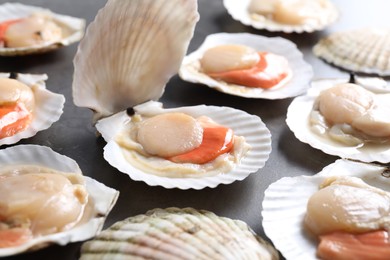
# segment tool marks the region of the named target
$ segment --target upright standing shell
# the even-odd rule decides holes
[[[116,223],[93,240],[85,243],[82,247],[81,260],[96,259],[217,259],[255,259],[274,260],[279,258],[275,249],[253,232],[244,222],[218,216],[211,212],[205,211],[200,211],[190,208],[179,209],[174,207],[165,209],[156,209],[149,211],[145,214],[132,217]]]
[[[313,51],[315,55],[330,63],[348,70],[352,71],[375,74],[386,76],[390,76],[390,30],[387,28],[363,28],[354,30],[342,32],[337,32],[322,39],[314,46]]]
[[[107,116],[149,100],[156,100],[160,98],[164,90],[165,85],[172,76],[177,73],[193,33],[195,25],[198,19],[197,6],[197,0],[173,0],[169,1],[159,0],[109,0],[104,8],[100,10],[95,19],[88,27],[86,35],[80,44],[74,60],[75,70],[73,84],[73,95],[74,103],[78,106],[90,108],[96,112],[95,119]]]

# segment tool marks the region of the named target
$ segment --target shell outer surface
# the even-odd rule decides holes
[[[371,164],[349,161],[344,159],[340,159],[333,163],[327,166],[319,173],[313,176],[285,177],[275,182],[268,187],[264,194],[264,199],[262,205],[262,209],[263,225],[265,233],[271,240],[275,246],[283,255],[287,259],[295,259],[312,260],[317,259],[316,254],[317,245],[315,239],[304,230],[303,221],[306,209],[308,199],[317,191],[320,184],[325,179],[332,176],[352,176],[360,178],[370,185],[380,188],[388,192],[390,191],[390,179],[382,175],[386,167],[379,166]]]
[[[41,12],[46,13],[53,17],[54,21],[61,25],[62,29],[66,34],[60,41],[50,42],[40,45],[28,47],[12,48],[0,48],[0,56],[17,56],[42,53],[52,51],[65,46],[69,45],[78,41],[82,38],[84,34],[85,24],[85,20],[83,19],[73,17],[54,13],[47,9],[41,7],[26,5],[19,3],[6,3],[1,5],[0,6],[0,23],[4,21],[20,18],[26,17],[32,14],[37,12]]]
[[[247,143],[251,146],[250,150],[233,170],[225,174],[194,178],[177,178],[163,177],[146,173],[133,166],[125,159],[121,147],[115,142],[114,138],[121,130],[129,118],[125,111],[99,121],[96,126],[98,131],[100,132],[107,143],[104,149],[104,158],[114,167],[124,173],[129,175],[131,179],[138,181],[143,181],[152,186],[162,186],[166,188],[193,189],[202,189],[206,187],[215,187],[220,184],[229,184],[237,180],[242,180],[252,173],[257,171],[264,166],[269,157],[271,150],[271,135],[268,129],[258,116],[250,115],[243,111],[227,107],[205,106],[206,105],[163,109],[161,103],[151,101],[137,107],[141,109],[147,107],[154,116],[159,113],[176,112],[181,112],[195,117],[204,115],[209,117],[219,124],[223,125],[232,129],[237,136],[244,136]]]
[[[17,80],[25,84],[33,89],[34,94],[36,102],[35,111],[34,109],[32,122],[30,124],[25,130],[18,133],[12,136],[0,139],[0,146],[3,145],[13,144],[16,143],[22,139],[29,138],[33,136],[38,132],[46,129],[50,127],[54,122],[58,121],[62,114],[65,101],[65,97],[63,95],[54,93],[46,89],[45,82],[48,78],[46,74],[25,74],[17,73]],[[8,73],[0,73],[0,77],[4,78],[8,78],[10,74]]]
[[[199,18],[196,0],[140,0],[129,1],[125,0],[109,0],[104,8],[99,11],[94,21],[88,26],[86,34],[80,44],[74,60],[73,96],[74,103],[78,106],[91,108],[95,113],[95,120],[105,117],[150,100],[157,100],[162,96],[166,83],[178,70],[194,32],[195,25]]]
[[[328,62],[350,71],[359,72],[370,74],[374,74],[382,76],[390,76],[390,28],[361,28],[348,31],[336,32],[320,40],[313,48],[314,54]]]
[[[251,1],[252,0],[243,0],[239,1],[233,0],[224,0],[223,2],[224,6],[233,19],[238,21],[247,26],[251,26],[256,29],[262,29],[267,30],[272,32],[279,31],[286,33],[302,33],[306,32],[310,33],[316,31],[322,30],[323,29],[337,20],[339,13],[338,9],[335,7],[331,1],[327,1],[327,7],[325,11],[320,15],[320,19],[313,21],[309,23],[305,23],[301,25],[290,25],[278,23],[270,19],[263,17],[263,19],[256,20],[252,18],[248,11],[248,7]]]
[[[102,184],[91,178],[84,176],[87,190],[89,194],[89,199],[93,201],[94,205],[91,215],[91,219],[85,223],[66,231],[34,238],[28,242],[16,247],[0,249],[0,257],[8,256],[18,254],[27,251],[36,250],[54,243],[54,244],[65,245],[72,242],[82,241],[91,238],[101,231],[106,217],[116,202],[119,192]],[[0,167],[12,165],[28,164],[44,166],[50,168],[60,171],[67,172],[82,173],[77,163],[72,159],[66,156],[57,153],[48,147],[36,145],[17,145],[0,151]]]
[[[278,259],[278,255],[275,249],[253,232],[247,224],[241,221],[218,216],[211,212],[203,210],[196,210],[192,208],[169,208],[165,209],[152,209],[145,214],[134,216],[118,222],[103,232],[94,239],[83,244],[81,252],[81,260],[95,259],[99,257],[107,259],[119,258],[156,259],[224,259]]]
[[[327,138],[322,137],[313,132],[310,128],[309,117],[316,99],[321,91],[331,87],[339,83],[347,83],[348,79],[324,79],[322,80],[317,80],[312,82],[312,86],[305,95],[295,98],[288,108],[286,122],[289,128],[300,141],[308,144],[314,148],[318,149],[328,154],[338,156],[342,158],[352,159],[367,162],[372,162],[376,161],[384,163],[390,162],[390,149],[389,145],[374,145],[376,144],[361,147],[347,146]],[[369,79],[365,81],[371,82],[369,89],[373,89],[372,84],[380,84],[384,82],[380,80],[378,81],[367,78]],[[383,89],[382,85],[379,85],[378,89]],[[365,78],[361,78],[360,81],[363,82]]]
[[[305,92],[309,87],[309,83],[313,75],[312,67],[303,60],[303,56],[294,43],[280,37],[268,37],[246,33],[218,33],[207,36],[203,44],[194,52],[186,56],[179,71],[180,77],[184,80],[195,83],[201,83],[224,93],[250,98],[279,99],[297,96]],[[253,48],[259,51],[265,51],[280,55],[287,59],[292,70],[292,78],[284,86],[273,89],[250,88],[242,86],[230,84],[216,80],[199,71],[200,67],[199,61],[207,49],[224,44],[236,44],[245,45]]]

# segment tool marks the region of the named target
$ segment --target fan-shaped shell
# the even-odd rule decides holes
[[[6,21],[20,18],[24,18],[34,13],[44,13],[53,18],[57,25],[59,25],[62,31],[63,36],[61,40],[53,42],[48,42],[44,44],[30,47],[8,48],[0,48],[0,56],[11,56],[33,54],[41,53],[55,50],[61,47],[69,45],[78,41],[84,36],[85,21],[86,20],[69,16],[54,13],[47,9],[39,7],[21,4],[22,3],[6,3],[1,5],[0,6],[0,23]]]
[[[264,29],[270,31],[281,31],[287,33],[297,33],[312,32],[324,29],[326,27],[332,23],[338,18],[339,14],[338,10],[331,1],[324,1],[324,7],[322,12],[317,15],[316,19],[312,19],[306,23],[298,25],[289,25],[276,22],[273,20],[263,16],[258,15],[256,19],[248,12],[248,8],[252,0],[243,0],[239,1],[233,0],[224,0],[223,3],[228,12],[235,20],[240,21],[243,25],[251,26],[257,29]]]
[[[149,100],[156,100],[160,98],[170,77],[176,74],[194,31],[195,24],[198,20],[197,1],[175,0],[171,1],[157,0],[137,0],[133,1],[117,0],[109,0],[104,8],[100,10],[95,19],[88,27],[84,38],[81,42],[74,60],[73,100],[76,105],[90,108],[96,112],[95,119],[111,115],[118,112]]]
[[[216,33],[218,34],[209,35],[199,49],[185,57],[179,71],[180,77],[184,80],[191,82],[204,84],[219,91],[230,94],[250,98],[279,99],[296,96],[305,92],[308,87],[313,74],[311,66],[304,61],[302,53],[297,48],[295,44],[285,39],[278,37],[271,38],[263,36],[246,33]],[[292,70],[292,78],[283,86],[273,89],[252,88],[226,83],[212,78],[200,71],[200,65],[199,61],[207,49],[223,44],[236,44],[243,45],[254,48],[255,50],[268,52],[283,56],[288,60],[289,65]]]
[[[390,30],[387,28],[363,28],[353,30],[334,33],[322,39],[314,46],[313,50],[314,54],[328,62],[347,70],[372,74],[377,74],[383,76],[390,76]]]
[[[46,129],[50,127],[54,122],[58,121],[63,112],[64,102],[65,104],[65,98],[63,95],[54,93],[46,89],[45,82],[48,77],[44,74],[40,75],[28,74],[24,74],[18,73],[16,79],[25,84],[33,89],[35,100],[35,109],[33,113],[33,117],[32,121],[28,127],[24,130],[12,136],[0,139],[0,145],[13,144],[23,139],[32,137],[38,132]],[[11,75],[8,73],[0,73],[0,77],[7,78]]]
[[[253,232],[247,224],[241,221],[218,216],[211,212],[189,208],[180,209],[175,208],[149,210],[146,214],[134,216],[118,222],[91,241],[84,243],[81,252],[81,260],[101,258],[112,258],[116,257],[144,259],[259,259],[270,260],[278,259],[278,255],[275,249]]]
[[[390,192],[390,179],[383,174],[387,168],[370,164],[349,161],[341,159],[326,167],[317,175],[311,176],[285,177],[270,185],[264,194],[264,198],[262,206],[263,225],[265,233],[272,241],[275,246],[283,255],[287,259],[318,259],[316,256],[316,241],[304,230],[303,221],[306,210],[308,199],[317,191],[319,186],[322,181],[331,176],[352,176],[360,178],[370,185],[384,190]]]
[[[63,245],[73,242],[86,240],[94,236],[101,231],[106,217],[111,210],[117,199],[119,192],[104,185],[91,178],[84,176],[87,190],[91,204],[90,211],[90,216],[85,223],[80,224],[69,230],[63,232],[51,234],[34,238],[26,243],[16,247],[8,248],[0,248],[0,257],[8,256],[32,250],[35,250],[53,243]],[[54,169],[63,172],[82,174],[81,170],[75,161],[68,157],[59,154],[47,147],[35,145],[18,145],[0,151],[0,168],[12,165],[18,165],[22,164],[29,165],[36,165]]]
[[[148,102],[134,108],[150,115],[154,115],[171,112],[181,112],[194,117],[207,116],[217,123],[224,126],[231,128],[236,136],[243,136],[245,140],[251,147],[247,153],[241,160],[231,171],[226,173],[208,176],[208,172],[196,175],[193,174],[184,178],[179,167],[175,170],[173,169],[169,172],[172,177],[159,176],[154,174],[146,173],[135,164],[130,163],[125,157],[123,149],[115,140],[116,135],[121,132],[129,118],[125,111],[99,121],[96,126],[99,131],[107,142],[107,144],[104,149],[104,157],[109,163],[120,171],[129,175],[132,180],[143,181],[152,186],[158,185],[167,188],[192,189],[202,189],[206,187],[215,187],[221,183],[228,184],[238,180],[242,180],[252,173],[263,167],[268,159],[271,149],[271,136],[269,131],[260,118],[232,108],[200,105],[198,106],[163,109],[161,103],[155,102]]]
[[[299,140],[310,145],[315,148],[321,150],[325,153],[338,156],[342,158],[346,158],[369,162],[378,161],[384,163],[390,162],[390,146],[388,142],[382,143],[373,143],[369,145],[365,145],[361,147],[357,146],[347,146],[323,136],[320,136],[312,131],[309,122],[310,114],[313,108],[316,99],[321,91],[340,83],[347,83],[348,79],[325,79],[312,82],[312,86],[305,95],[295,98],[288,108],[286,122],[289,128]],[[386,95],[390,95],[388,91],[389,87],[384,85],[383,81],[376,78],[359,78],[357,83],[361,84],[364,88],[364,82],[370,86],[366,89],[377,89],[377,92],[384,92],[382,91],[387,88]]]

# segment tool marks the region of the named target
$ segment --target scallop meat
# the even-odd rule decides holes
[[[12,73],[0,73],[0,89],[1,93],[0,104],[1,111],[0,126],[0,145],[6,145],[16,143],[22,139],[33,137],[38,132],[49,128],[54,122],[58,121],[63,112],[65,98],[63,95],[54,93],[46,89],[45,82],[48,78],[47,75]]]
[[[244,0],[239,2],[234,0],[224,0],[223,3],[229,14],[236,20],[247,26],[251,26],[257,29],[262,29],[274,32],[274,31],[278,31],[286,33],[302,33],[306,32],[310,33],[316,31],[322,30],[334,22],[335,22],[339,15],[339,12],[336,6],[330,0]]]
[[[387,28],[362,28],[346,31],[336,32],[320,40],[313,48],[314,54],[328,62],[349,71],[358,72],[383,76],[390,76],[390,30]]]
[[[302,53],[297,49],[296,45],[288,40],[278,37],[268,37],[246,33],[218,33],[207,36],[203,44],[194,52],[185,57],[179,71],[179,75],[183,80],[195,83],[200,83],[224,93],[249,98],[276,99],[280,99],[297,96],[305,92],[309,86],[313,73],[311,66],[304,61]],[[243,82],[243,78],[249,78]]]
[[[69,243],[90,239],[100,232],[103,227],[104,221],[117,199],[119,192],[104,185],[91,178],[84,176],[76,162],[70,158],[59,154],[47,147],[35,145],[20,145],[0,150],[0,185],[2,192],[0,196],[0,256],[4,257],[35,250],[54,244],[65,245]]]
[[[376,232],[387,233],[390,227],[389,215],[390,211],[390,188],[389,169],[381,165],[351,161],[343,159],[339,159],[334,163],[326,167],[319,173],[313,176],[284,177],[269,186],[265,192],[262,214],[264,231],[276,247],[286,259],[367,259],[367,253],[371,257],[380,257],[374,259],[387,259],[389,254],[388,241],[381,240],[380,244],[387,243],[386,248],[379,248],[369,241],[375,241]],[[327,238],[332,246],[322,244]],[[317,251],[320,238],[321,244]]]
[[[390,110],[388,103],[390,96],[389,87],[384,80],[377,78],[371,78],[357,77],[355,84],[348,83],[348,79],[327,79],[314,81],[306,95],[295,98],[288,109],[286,122],[289,128],[300,141],[307,143],[313,147],[331,155],[368,162],[378,161],[384,163],[390,162],[390,123],[387,117]]]
[[[81,251],[81,260],[96,259],[116,259],[123,258],[146,259],[255,259],[274,260],[279,259],[277,252],[271,245],[255,234],[247,224],[239,220],[234,220],[224,217],[220,217],[211,212],[203,210],[196,210],[192,208],[169,208],[165,209],[154,209],[142,214],[119,221],[104,231],[94,239],[83,244]]]
[[[54,13],[47,9],[41,7],[26,5],[19,3],[5,3],[0,6],[0,28],[2,29],[0,35],[0,56],[16,56],[42,53],[52,51],[79,41],[84,36],[85,20],[69,16]]]

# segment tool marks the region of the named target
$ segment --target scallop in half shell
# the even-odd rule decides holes
[[[389,141],[385,139],[381,140],[366,142],[368,141],[352,143],[340,142],[326,135],[321,134],[312,127],[310,123],[312,112],[317,98],[322,91],[341,83],[347,83],[348,79],[325,79],[323,80],[317,80],[312,82],[312,86],[305,95],[295,98],[288,108],[286,122],[289,128],[299,140],[307,144],[328,154],[335,155],[344,158],[353,159],[368,162],[378,161],[384,163],[390,162],[390,146]],[[383,79],[375,78],[357,77],[355,82],[359,85],[379,95],[383,101],[389,98],[390,93],[388,84]]]
[[[98,14],[94,22],[88,27],[85,38],[81,42],[74,61],[75,69],[73,85],[73,97],[76,105],[92,109],[95,113],[95,120],[100,119],[96,125],[97,129],[108,143],[104,149],[104,158],[113,166],[133,179],[143,181],[150,185],[158,185],[168,188],[193,189],[201,189],[205,187],[215,187],[221,183],[230,183],[236,180],[241,180],[264,165],[269,155],[271,148],[270,144],[271,140],[269,131],[258,117],[249,115],[242,111],[224,107],[202,106],[163,109],[161,104],[155,101],[160,98],[170,77],[177,73],[193,33],[198,17],[196,0],[175,0],[167,2],[162,0],[137,0],[133,1],[117,0],[109,0],[107,4]],[[240,139],[247,138],[246,142],[234,146],[234,157],[229,153],[224,153],[222,159],[216,158],[210,163],[173,163],[161,156],[154,156],[142,149],[144,145],[137,142],[128,141],[134,133],[127,134],[126,126],[133,120],[125,113],[130,106],[142,117],[149,117],[170,112],[176,112],[184,114],[186,118],[193,117],[207,116],[226,129],[231,128]],[[117,135],[122,135],[125,145],[119,145]],[[144,138],[157,140],[161,133],[154,133],[154,138]],[[200,144],[204,136],[198,135]],[[163,147],[171,147],[173,143],[169,143]],[[164,133],[171,132],[169,126]],[[194,151],[198,146],[191,145]],[[252,150],[247,153],[249,144]],[[133,151],[134,144],[137,152]]]
[[[21,244],[10,247],[0,248],[0,257],[13,255],[27,251],[36,250],[51,244],[55,244],[64,245],[73,242],[82,241],[91,238],[101,231],[106,217],[116,202],[119,192],[106,186],[87,176],[83,176],[79,167],[75,161],[68,157],[59,154],[47,147],[35,145],[18,145],[0,151],[0,178],[2,181],[7,179],[6,174],[11,177],[21,175],[26,176],[49,172],[52,175],[57,175],[66,176],[73,185],[83,186],[87,193],[87,201],[84,201],[83,209],[76,223],[71,226],[66,225],[56,232],[46,232],[39,235],[33,235],[32,238]],[[24,212],[28,216],[36,216],[30,219],[36,224],[32,227],[32,230],[38,229],[38,226],[45,230],[52,230],[51,225],[55,225],[62,226],[64,223],[59,224],[60,219],[69,214],[70,208],[65,205],[61,213],[56,216],[49,216],[49,221],[42,222],[38,216],[47,218],[48,216],[36,211],[34,207],[25,206],[20,212]],[[15,212],[18,206],[12,205],[12,201],[5,200],[4,197],[8,194],[2,194],[2,209],[0,213],[3,222],[5,212]],[[37,181],[35,189],[47,192],[56,187],[53,183],[45,188],[40,187]],[[17,198],[19,203],[24,203],[22,195],[23,191],[19,194],[13,194],[10,198]],[[33,204],[42,199],[40,194],[35,192],[37,199],[33,201],[32,194],[28,194],[30,200]],[[46,205],[53,205],[53,201],[39,208],[50,211],[50,206]],[[75,196],[84,196],[82,192],[75,191]],[[4,187],[12,189],[11,180]],[[61,200],[71,202],[64,195]],[[19,214],[19,222],[23,221],[23,217]],[[2,222],[2,228],[1,232],[4,232],[4,223]],[[24,186],[18,181],[19,188]],[[26,188],[32,184],[24,184]],[[44,228],[40,227],[43,225],[49,225]],[[18,219],[14,224],[18,225]],[[4,206],[7,201],[8,206]],[[10,223],[5,223],[5,225],[10,225]],[[4,243],[4,239],[0,242]]]
[[[275,246],[283,255],[287,259],[303,259],[312,260],[319,259],[316,255],[317,243],[316,239],[307,231],[303,224],[309,198],[319,189],[319,185],[326,179],[333,176],[340,177],[356,177],[362,180],[369,185],[381,189],[386,192],[390,192],[390,180],[388,177],[388,170],[386,167],[370,164],[339,159],[334,163],[326,167],[319,173],[313,176],[284,177],[269,186],[266,190],[262,206],[263,225],[265,233],[272,241]]]
[[[217,123],[233,130],[235,136],[244,137],[244,141],[235,142],[234,152],[225,154],[206,164],[174,163],[166,159],[155,157],[146,157],[136,151],[129,150],[117,136],[131,136],[124,131],[131,120],[125,111],[101,120],[95,125],[107,143],[104,150],[104,157],[109,163],[120,171],[129,175],[132,180],[143,181],[152,186],[158,185],[167,188],[192,189],[202,189],[206,187],[215,187],[220,184],[228,184],[238,180],[242,180],[265,165],[271,151],[271,134],[260,118],[242,111],[228,107],[206,106],[205,105],[164,109],[161,103],[151,101],[135,107],[135,112],[146,117],[175,112],[183,113],[193,117],[207,116]]]
[[[39,7],[21,4],[22,3],[6,3],[1,5],[0,6],[0,23],[25,18],[35,14],[41,14],[55,24],[55,32],[60,36],[49,38],[47,35],[47,40],[41,42],[36,45],[32,45],[24,47],[19,47],[20,43],[14,47],[0,47],[0,56],[12,56],[34,54],[47,52],[69,45],[78,41],[84,36],[85,21],[86,20],[69,16],[54,13],[47,9]],[[13,35],[13,39],[19,39],[20,35]],[[15,30],[20,32],[21,28]],[[45,39],[46,35],[41,37]]]
[[[390,32],[389,28],[362,28],[340,32],[336,32],[320,40],[313,48],[314,54],[328,62],[345,69],[356,72],[361,72],[371,74],[376,74],[382,76],[390,76]]]
[[[218,216],[211,212],[203,210],[196,210],[192,208],[169,208],[165,209],[152,209],[145,214],[134,216],[118,222],[103,232],[94,239],[83,244],[81,251],[81,260],[96,259],[121,258],[154,259],[255,259],[274,260],[279,259],[277,252],[273,247],[253,232],[247,224],[241,221]]]
[[[236,20],[247,26],[251,26],[257,29],[264,29],[270,31],[281,31],[287,33],[297,33],[312,32],[321,30],[328,26],[338,18],[339,14],[338,10],[332,2],[327,0],[292,1],[286,0],[257,0],[257,5],[265,5],[260,9],[264,9],[265,13],[261,14],[251,13],[250,8],[251,2],[256,0],[244,0],[240,1],[230,0],[224,0],[223,3],[229,14]],[[301,19],[299,16],[303,14],[308,17],[301,22],[294,21],[292,24],[290,21],[281,22],[281,20],[276,19],[272,19],[272,11],[274,5],[281,5],[282,8],[278,15],[285,21],[286,17],[290,17],[297,13],[291,20]],[[303,8],[303,4],[309,5],[309,9]],[[310,5],[317,4],[314,10]],[[288,4],[283,7],[284,2]],[[296,12],[293,12],[294,8]]]
[[[197,12],[197,1],[179,0],[168,1],[160,0],[109,0],[104,8],[99,11],[94,21],[88,26],[86,34],[80,44],[74,60],[73,98],[75,105],[92,109],[95,113],[95,120],[108,116],[149,100],[157,100],[162,96],[166,83],[176,73],[185,54],[199,16]]]
[[[12,136],[6,137],[0,139],[0,146],[3,145],[12,144],[16,143],[22,139],[33,137],[38,132],[49,128],[54,122],[58,121],[63,112],[63,110],[65,99],[63,95],[54,93],[46,89],[45,82],[48,78],[46,74],[39,75],[37,74],[24,74],[18,73],[12,76],[12,77],[31,88],[33,92],[35,100],[35,104],[31,121],[27,128],[20,132],[19,132]],[[0,78],[8,78],[12,75],[8,73],[0,73]]]
[[[219,91],[229,94],[239,96],[250,98],[279,99],[297,96],[305,92],[308,87],[313,74],[311,66],[303,60],[303,54],[297,49],[296,45],[288,40],[278,37],[268,37],[246,33],[216,33],[218,34],[209,35],[199,49],[185,57],[178,73],[182,79],[191,82],[204,84]],[[205,51],[213,47],[226,44],[243,45],[250,47],[260,52],[270,52],[282,56],[287,59],[288,65],[292,71],[292,78],[287,81],[283,86],[267,89],[248,87],[226,83],[222,81],[214,79],[202,72],[201,65],[199,61],[202,57]]]

